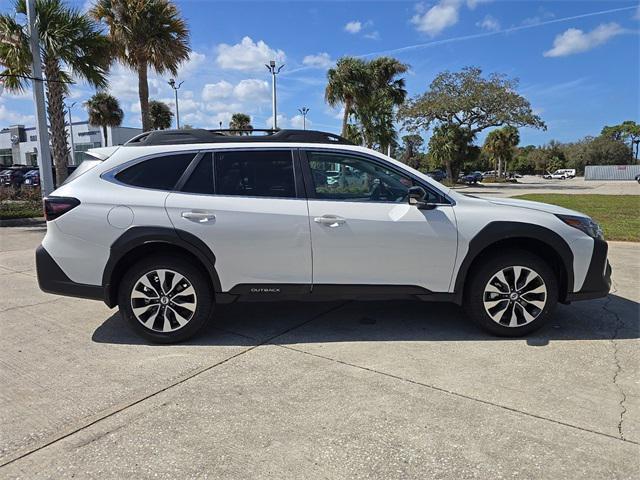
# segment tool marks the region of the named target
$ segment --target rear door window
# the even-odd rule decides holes
[[[205,153],[198,164],[182,187],[181,191],[189,193],[204,194],[214,194],[214,188],[212,153]]]
[[[122,183],[133,186],[145,188],[165,190],[172,190],[183,173],[196,154],[194,153],[186,153],[184,154],[178,154],[166,155],[148,159],[135,164],[116,174],[115,178]]]
[[[296,196],[294,171],[292,154],[291,150],[245,150],[241,151],[230,151],[216,152],[214,161],[216,193],[220,195],[226,195],[256,197],[277,197],[292,198]]]

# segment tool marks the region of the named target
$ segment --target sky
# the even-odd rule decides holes
[[[486,74],[497,72],[519,80],[518,91],[530,101],[534,110],[547,123],[547,131],[521,128],[521,144],[545,144],[551,140],[571,141],[599,133],[603,126],[630,120],[640,121],[640,5],[638,1],[598,1],[442,0],[422,2],[396,1],[246,1],[178,0],[177,5],[190,27],[192,55],[178,73],[181,123],[206,128],[226,127],[234,111],[250,114],[254,128],[271,127],[271,77],[264,65],[272,58],[285,65],[278,77],[278,127],[302,128],[301,107],[308,107],[307,128],[339,132],[341,113],[324,102],[327,69],[341,56],[350,55],[370,59],[380,55],[394,56],[411,67],[405,78],[410,98],[424,92],[438,72],[459,70],[466,66],[479,66]],[[109,92],[118,98],[125,113],[124,126],[140,126],[136,74],[117,64],[112,68]],[[34,125],[31,90],[22,95],[1,94],[0,101],[0,128],[17,123]],[[173,91],[167,83],[170,76],[150,73],[150,98],[164,101],[174,108]],[[89,86],[79,83],[72,86],[69,103],[77,102],[72,111],[74,121],[87,119],[81,103],[94,93]],[[79,9],[87,9],[92,0],[68,1]],[[0,12],[10,12],[12,1],[0,0]]]

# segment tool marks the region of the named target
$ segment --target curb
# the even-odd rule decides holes
[[[47,224],[43,217],[36,217],[34,218],[26,218],[10,219],[6,219],[0,220],[0,227],[16,227],[29,226],[33,227],[38,226],[43,226]]]

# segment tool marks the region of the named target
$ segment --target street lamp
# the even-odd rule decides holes
[[[72,163],[75,167],[76,163],[75,158],[75,146],[73,132],[72,122],[71,109],[75,106],[77,102],[74,102],[70,105],[65,104],[65,106],[68,112],[69,120],[70,137],[71,147],[71,157]],[[105,140],[105,145],[104,145],[106,148],[106,137]]]
[[[178,104],[178,91],[183,83],[185,82],[183,81],[177,84],[176,85],[176,81],[172,77],[167,83],[171,86],[172,90],[173,88],[175,93],[176,111],[176,120],[177,128],[180,129],[179,109]]]
[[[303,130],[306,130],[306,116],[309,111],[309,108],[305,106],[298,110],[303,117]]]
[[[277,67],[275,60],[271,60],[268,65],[265,64],[266,67],[272,75],[272,112],[273,116],[272,127],[273,130],[277,130],[277,113],[276,90],[276,75],[280,73],[284,65]]]

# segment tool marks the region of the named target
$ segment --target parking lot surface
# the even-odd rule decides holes
[[[98,302],[47,295],[36,287],[33,251],[44,234],[44,226],[0,228],[0,478],[399,478],[568,478],[636,478],[640,467],[640,319],[640,244],[610,243],[614,288],[608,298],[559,307],[554,320],[542,330],[524,339],[503,339],[488,336],[467,321],[458,307],[421,302],[241,303],[218,308],[215,320],[196,339],[180,345],[162,346],[147,344],[129,330],[117,313]]]
[[[530,175],[526,175],[522,178],[517,179],[517,183],[480,183],[473,185],[456,187],[456,191],[477,195],[499,197],[520,195],[537,193],[582,194],[619,195],[640,195],[640,185],[635,181],[585,181],[583,177],[563,180],[552,180]]]

